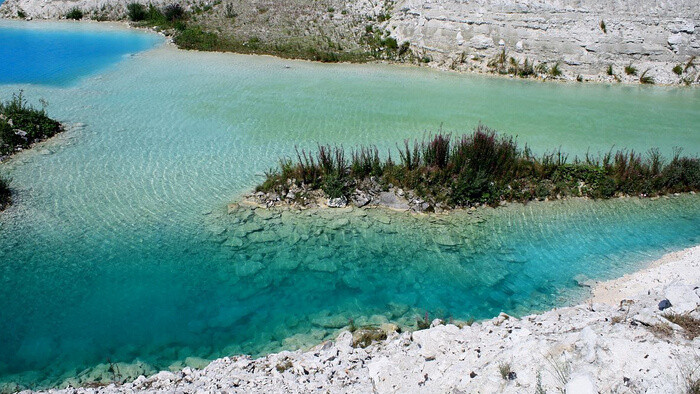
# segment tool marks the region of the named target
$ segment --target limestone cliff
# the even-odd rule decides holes
[[[664,1],[636,0],[627,1],[611,0],[403,0],[396,4],[390,23],[391,28],[399,41],[410,40],[412,47],[448,68],[463,69],[486,69],[488,60],[505,50],[507,55],[521,61],[527,58],[536,62],[561,63],[564,73],[573,76],[598,76],[602,79],[614,79],[606,74],[610,65],[617,76],[631,81],[640,77],[624,73],[624,67],[631,64],[641,73],[648,69],[648,74],[660,83],[676,83],[682,78],[671,70],[676,65],[683,64],[683,69],[692,56],[700,56],[700,3],[695,0],[668,0]],[[697,78],[695,70],[688,69],[686,78]]]

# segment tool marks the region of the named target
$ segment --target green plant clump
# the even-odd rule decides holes
[[[645,84],[654,84],[655,82],[654,78],[651,76],[647,75],[647,74],[649,70],[647,68],[642,74],[639,79],[640,83]]]
[[[675,74],[679,75],[679,76],[683,74],[684,70],[683,65],[678,64],[672,68],[672,70]]]
[[[28,147],[33,143],[50,137],[61,131],[62,127],[60,123],[50,118],[46,114],[45,109],[37,109],[27,103],[21,90],[18,94],[14,94],[10,100],[0,103],[0,155],[8,155],[19,149],[24,149]]]
[[[132,21],[136,22],[145,20],[149,15],[146,8],[143,4],[133,2],[127,5],[127,12],[128,18]]]
[[[637,69],[631,64],[630,64],[626,66],[625,65],[624,70],[627,75],[637,75]]]
[[[11,204],[11,190],[9,186],[10,180],[1,176],[0,177],[0,211],[2,210]]]
[[[531,200],[572,196],[587,196],[593,198],[608,198],[618,195],[656,195],[680,192],[700,191],[700,160],[696,157],[683,157],[679,148],[669,161],[664,160],[658,151],[652,148],[645,157],[633,151],[620,150],[595,158],[588,155],[568,161],[568,156],[560,151],[535,156],[527,146],[522,150],[512,137],[498,135],[486,126],[479,125],[473,133],[454,138],[449,134],[439,133],[422,141],[405,142],[398,149],[398,160],[394,162],[390,151],[384,160],[375,146],[354,148],[348,155],[342,147],[319,146],[315,154],[297,150],[296,162],[288,158],[280,160],[280,167],[266,172],[266,179],[256,190],[285,196],[292,185],[323,190],[330,199],[341,196],[350,197],[351,192],[371,181],[381,186],[390,185],[412,191],[429,203],[460,207],[483,204],[496,205],[503,201],[527,202]]]
[[[75,7],[69,11],[66,15],[66,19],[80,20],[84,17],[82,10],[76,7]]]

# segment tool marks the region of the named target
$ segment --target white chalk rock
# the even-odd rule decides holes
[[[597,338],[595,332],[588,326],[581,331],[580,335],[580,339],[582,347],[582,354],[586,362],[591,363],[595,362],[596,358],[596,350]]]
[[[487,49],[495,46],[492,38],[484,35],[476,35],[470,39],[470,46],[475,49]]]
[[[565,387],[565,394],[597,394],[598,392],[595,384],[592,377],[588,374],[574,374],[571,378]]]
[[[676,313],[688,313],[694,311],[700,304],[700,297],[695,291],[694,286],[675,284],[670,284],[664,291],[664,296],[672,303],[672,310]]]

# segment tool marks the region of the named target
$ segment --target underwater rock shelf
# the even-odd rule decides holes
[[[441,132],[422,141],[404,141],[404,147],[398,147],[398,161],[392,160],[391,151],[382,159],[376,146],[361,146],[346,153],[345,148],[319,145],[315,154],[297,150],[296,162],[288,158],[280,159],[279,168],[267,172],[265,181],[256,188],[256,192],[245,196],[245,200],[267,207],[278,206],[316,207],[375,206],[419,212],[441,212],[448,209],[476,207],[482,205],[498,206],[507,202],[520,202],[571,197],[586,197],[600,199],[625,196],[643,197],[686,192],[696,192],[700,187],[700,160],[696,157],[683,156],[678,148],[670,160],[663,158],[657,149],[650,149],[645,156],[628,150],[610,151],[600,157],[569,158],[561,150],[537,156],[526,146],[521,149],[513,137],[499,135],[491,129],[480,124],[473,132],[456,138]]]

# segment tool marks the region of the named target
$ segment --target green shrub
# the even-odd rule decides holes
[[[624,67],[624,69],[625,73],[628,75],[637,75],[637,69],[631,64],[630,64]]]
[[[470,169],[465,169],[453,181],[451,187],[451,202],[456,205],[466,206],[486,202],[491,198],[491,180],[487,173],[483,171],[474,171]]]
[[[610,65],[608,65],[606,73],[608,74],[606,75],[612,76],[614,75],[613,66],[611,63]]]
[[[151,24],[158,25],[163,24],[167,22],[165,15],[161,11],[160,9],[153,5],[149,3],[147,14],[145,19]]]
[[[66,15],[66,19],[80,20],[84,17],[82,10],[76,7],[75,7],[69,11]]]
[[[166,6],[163,10],[163,14],[166,20],[170,22],[173,22],[184,19],[185,15],[185,12],[183,8],[180,4],[174,3],[176,4],[170,4]]]
[[[559,63],[557,62],[550,70],[550,75],[554,77],[557,77],[562,75],[562,73],[559,67]]]
[[[45,139],[50,137],[61,131],[61,124],[47,116],[44,109],[37,109],[27,103],[21,90],[18,94],[13,94],[11,99],[4,102],[0,102],[0,113],[4,119],[0,120],[0,154],[11,154],[18,148],[25,148],[37,141]],[[10,126],[10,119],[13,125]]]
[[[11,204],[11,197],[12,193],[9,184],[10,184],[10,180],[0,175],[0,211]]]
[[[129,19],[134,22],[141,21],[145,20],[149,14],[148,13],[145,6],[142,4],[133,2],[127,5],[127,14]]]
[[[22,10],[18,10],[17,13],[17,17],[21,19],[25,19],[27,17],[26,13]]]
[[[654,84],[655,82],[654,78],[651,76],[647,75],[649,68],[642,73],[642,74],[639,79],[639,82],[643,84]]]
[[[674,66],[672,70],[675,74],[679,75],[679,76],[683,74],[684,70],[683,66],[679,64],[679,65]]]
[[[607,33],[607,28],[605,23],[604,20],[601,20],[600,22],[600,26],[601,30],[605,33]]]
[[[215,33],[205,32],[200,26],[188,26],[183,30],[174,36],[174,43],[183,49],[191,49],[209,51],[220,50],[220,39]]]

